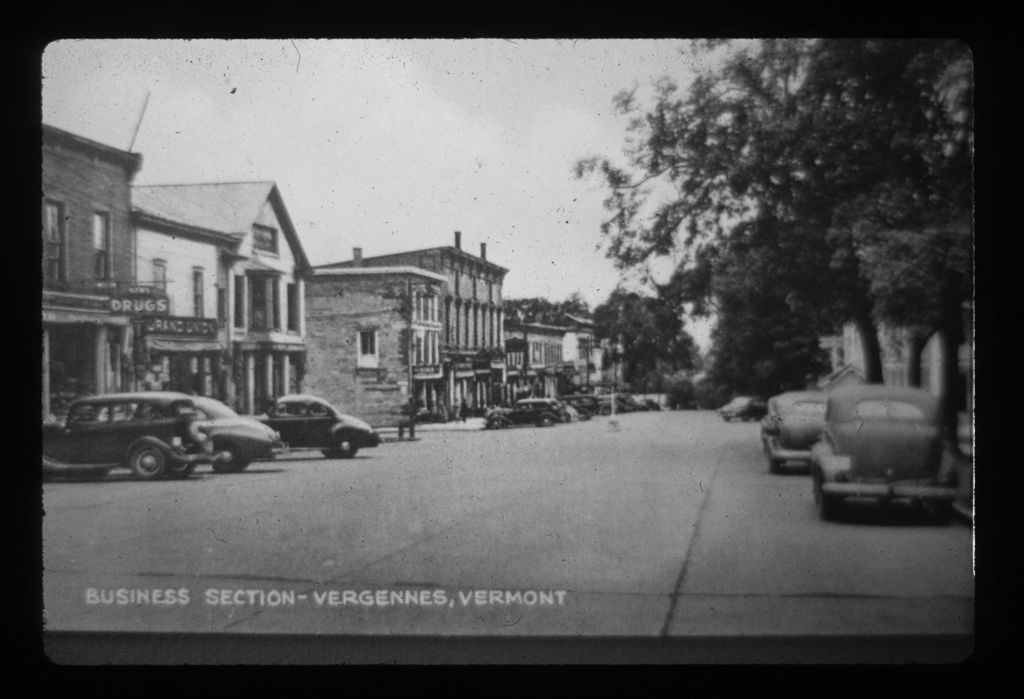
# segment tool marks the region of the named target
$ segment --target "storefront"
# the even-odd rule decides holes
[[[429,364],[425,365],[418,365],[413,367],[413,379],[417,410],[435,414],[441,413],[444,406],[444,376],[441,364]]]
[[[137,370],[142,390],[170,390],[225,400],[227,392],[223,347],[218,338],[219,324],[217,320],[208,318],[164,316],[154,316],[140,318],[136,323],[137,347]]]
[[[74,399],[83,396],[125,390],[131,384],[130,355],[132,336],[128,318],[111,312],[109,297],[97,295],[64,294],[46,291],[44,295],[42,313],[42,418],[47,420],[63,416]]]
[[[306,369],[306,346],[302,343],[241,341],[234,343],[232,364],[234,383],[237,388],[234,398],[235,409],[244,414],[259,414],[266,411],[270,403],[280,396],[301,393]]]

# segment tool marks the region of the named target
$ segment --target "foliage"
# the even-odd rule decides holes
[[[510,320],[515,319],[525,322],[553,325],[561,325],[565,323],[565,315],[570,314],[579,317],[590,317],[591,313],[588,303],[577,293],[573,293],[569,298],[563,301],[553,301],[540,297],[534,297],[515,299],[505,299],[503,304],[505,317]]]

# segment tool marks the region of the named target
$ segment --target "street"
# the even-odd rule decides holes
[[[973,633],[972,530],[959,520],[938,527],[914,511],[849,508],[844,522],[820,521],[806,472],[769,475],[754,422],[725,423],[712,411],[636,413],[552,427],[470,432],[422,431],[416,441],[386,443],[351,460],[328,460],[315,453],[292,454],[271,462],[256,463],[243,473],[218,475],[204,465],[187,481],[138,482],[122,470],[101,481],[57,481],[44,484],[43,538],[45,626],[48,630],[412,635],[613,636],[917,635]]]

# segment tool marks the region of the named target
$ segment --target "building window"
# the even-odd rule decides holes
[[[377,341],[377,331],[359,331],[359,351],[358,355],[357,366],[361,368],[377,368],[378,364]]]
[[[245,310],[245,289],[244,276],[240,275],[234,275],[234,326],[237,328],[244,328],[246,315]]]
[[[267,288],[266,279],[262,277],[249,277],[249,306],[250,312],[249,325],[249,329],[255,331],[266,331],[268,328],[267,309]]]
[[[299,332],[299,315],[298,292],[298,287],[296,283],[287,283],[287,330],[295,332]]]
[[[66,266],[65,257],[63,208],[61,204],[54,202],[46,202],[44,211],[43,230],[44,258],[45,264],[44,273],[46,282],[55,282],[66,281]]]
[[[278,251],[278,232],[275,228],[259,225],[253,225],[253,245],[255,249],[276,254]]]
[[[222,287],[217,287],[217,319],[222,322],[227,321],[227,290]]]
[[[194,317],[200,318],[204,317],[204,300],[203,277],[203,268],[193,268],[192,278],[193,294],[193,313]]]
[[[152,260],[152,275],[154,288],[162,293],[167,294],[167,278],[166,261],[159,259]]]
[[[275,276],[271,281],[271,300],[273,321],[272,328],[279,331],[282,327],[281,319],[280,288],[280,280]]]
[[[111,279],[110,239],[109,214],[96,211],[93,215],[93,237],[95,260],[95,279],[100,280],[107,280]]]

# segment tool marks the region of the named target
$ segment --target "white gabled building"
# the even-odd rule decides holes
[[[166,290],[169,306],[166,315],[138,318],[139,387],[184,390],[219,398],[244,413],[257,412],[272,397],[302,391],[306,346],[304,340],[303,277],[311,268],[277,187],[272,181],[138,186],[131,188],[136,240],[136,276]]]

